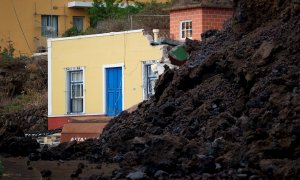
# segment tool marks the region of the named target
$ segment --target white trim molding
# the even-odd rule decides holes
[[[93,113],[89,114],[71,114],[57,115],[52,115],[47,117],[74,117],[81,116],[79,117],[84,116],[105,116],[105,114],[103,113]]]
[[[185,40],[185,38],[187,38],[192,39],[193,35],[193,25],[192,26],[191,28],[192,32],[192,36],[191,37],[187,37],[187,36],[184,38],[182,36],[182,24],[184,23],[191,22],[193,24],[192,22],[194,21],[190,20],[182,20],[181,22],[180,20],[179,27],[179,39],[184,40]]]
[[[52,44],[51,40],[47,40],[48,57],[48,116],[51,116],[52,114]]]
[[[121,67],[122,69],[122,112],[125,108],[124,93],[124,88],[125,90],[124,83],[124,63],[120,63],[116,64],[104,64],[102,68],[102,75],[103,79],[102,81],[103,93],[102,98],[103,96],[103,110],[104,114],[107,114],[106,109],[106,69],[109,68]]]
[[[145,69],[146,66],[151,65],[157,64],[160,61],[158,60],[148,60],[146,61],[142,61],[142,89],[143,93],[142,93],[143,95],[142,100],[146,100],[148,99],[147,97],[147,93],[148,89],[147,91],[148,84],[147,79],[148,81],[147,69]],[[158,76],[157,74],[157,78],[158,80]],[[152,68],[151,69],[152,71]]]
[[[145,67],[147,65],[151,65],[155,64],[159,62],[159,60],[145,60],[147,61],[142,61],[142,101],[145,100],[147,100],[146,94],[147,88],[146,90],[147,86],[147,73]]]
[[[71,40],[87,38],[99,37],[108,36],[120,35],[124,34],[137,33],[145,31],[142,29],[138,29],[140,30],[132,30],[128,31],[114,32],[98,34],[86,35],[85,35],[69,37],[61,38],[51,38],[50,41],[60,41]]]

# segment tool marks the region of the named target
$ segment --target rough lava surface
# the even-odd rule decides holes
[[[150,179],[214,179],[218,178],[245,179],[297,179],[300,175],[300,139],[300,42],[300,0],[234,0],[234,15],[232,20],[226,23],[224,30],[207,37],[202,42],[192,41],[187,41],[186,46],[191,55],[189,62],[178,70],[168,70],[160,77],[156,87],[156,93],[154,97],[139,104],[138,109],[131,113],[123,112],[108,124],[99,140],[91,141],[78,145],[70,144],[63,148],[63,144],[57,148],[69,153],[62,153],[58,158],[69,159],[84,155],[92,160],[104,163],[117,163],[119,166],[109,178]],[[80,153],[80,149],[73,150],[80,146],[84,148],[84,153]]]

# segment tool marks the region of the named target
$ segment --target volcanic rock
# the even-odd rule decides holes
[[[186,48],[190,54],[188,62],[177,70],[166,69],[165,73],[160,76],[155,88],[155,96],[149,100],[139,104],[137,110],[131,113],[123,112],[107,125],[98,141],[83,143],[85,153],[94,161],[108,163],[118,163],[121,167],[120,172],[124,172],[128,175],[153,179],[161,174],[167,173],[170,179],[277,179],[297,179],[300,175],[300,163],[299,158],[300,150],[299,141],[300,133],[299,129],[300,109],[299,99],[300,95],[300,31],[299,2],[294,0],[276,0],[272,1],[264,0],[234,0],[234,16],[229,25],[204,41],[187,41]],[[115,178],[116,174],[112,174],[111,178]],[[157,173],[162,171],[166,173]]]

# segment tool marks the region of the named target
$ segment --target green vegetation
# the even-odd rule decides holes
[[[12,41],[8,41],[7,46],[3,48],[3,47],[0,46],[0,61],[7,61],[18,60],[22,60],[29,59],[28,57],[23,55],[19,55],[18,57],[14,56],[16,55],[15,49],[13,45],[13,42]]]
[[[171,0],[165,3],[160,3],[154,0],[150,1],[152,2],[146,3],[144,4],[143,8],[139,13],[139,14],[156,15],[163,15],[161,14],[169,15],[169,11],[164,10],[169,7],[173,4],[173,1]]]
[[[47,92],[45,91],[41,91],[43,92],[31,90],[31,92],[26,92],[28,93],[23,92],[21,95],[17,95],[17,96],[0,100],[3,104],[0,105],[0,114],[5,114],[17,112],[24,109],[28,109],[45,105],[47,98]]]
[[[143,8],[139,13],[132,16],[132,22],[130,22],[132,30],[133,29],[143,29],[146,31],[152,31],[153,29],[157,29],[169,31],[169,13],[166,9],[171,6],[171,2],[173,1],[170,1],[166,3],[159,3],[155,1],[151,1],[151,2],[145,4]]]
[[[63,33],[62,36],[63,37],[68,37],[82,35],[85,33],[79,30],[75,27],[71,27],[73,28],[70,28]]]
[[[145,29],[147,32],[155,28],[169,30],[169,18],[166,16],[152,16],[155,15],[168,15],[170,12],[164,10],[172,4],[172,0],[166,3],[159,3],[155,0],[147,3],[136,2],[133,0],[129,0],[126,2],[134,2],[134,5],[130,5],[125,7],[121,7],[120,3],[125,1],[119,0],[94,0],[93,7],[88,10],[90,16],[90,20],[91,26],[87,30],[83,32],[79,31],[74,27],[67,30],[62,36],[67,37],[82,35],[112,32],[124,31],[134,29]]]
[[[139,12],[144,8],[145,4],[141,3],[135,2],[135,5],[130,5],[126,7],[121,7],[120,8],[119,3],[123,1],[120,0],[94,0],[93,7],[88,11],[90,15],[90,22],[92,27],[96,27],[97,23],[97,22],[109,19],[120,19],[126,17],[131,14],[135,14]]]
[[[162,29],[169,30],[169,12],[164,10],[171,5],[171,1],[166,3],[159,3],[154,0],[148,3],[138,3],[139,10],[133,13],[131,11],[127,11],[127,14],[123,15],[115,16],[111,16],[104,18],[98,18],[102,20],[97,21],[97,25],[94,29],[93,33],[100,33],[115,32],[128,30],[135,29],[143,29],[146,31],[152,31],[152,29]],[[152,16],[154,15],[167,15],[165,16]]]
[[[14,56],[15,48],[14,49],[12,41],[8,41],[7,47],[3,48],[3,50],[0,46],[0,59],[3,60],[13,60]]]

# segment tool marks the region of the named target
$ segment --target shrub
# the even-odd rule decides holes
[[[94,29],[90,34],[100,33],[115,32],[128,30],[135,29],[144,29],[147,33],[152,31],[152,29],[159,29],[162,31],[169,31],[169,16],[168,18],[169,13],[165,9],[171,5],[171,2],[163,3],[159,3],[155,1],[153,1],[146,3],[138,3],[139,10],[134,12],[130,11],[125,15],[114,16],[112,15],[108,17],[104,17],[100,11],[96,13],[100,14],[98,18],[97,25]],[[166,15],[164,16],[151,16],[153,15]],[[167,36],[170,33],[166,32]]]
[[[73,28],[70,28],[63,33],[62,36],[63,37],[70,37],[74,36],[83,35],[84,33],[79,30],[75,27],[71,27]]]
[[[12,41],[8,41],[7,47],[3,48],[3,50],[0,46],[0,55],[2,60],[13,60],[14,56],[13,57],[15,49],[13,46],[13,45]]]
[[[8,42],[7,46],[3,48],[4,47],[0,47],[0,61],[4,61],[21,60],[25,60],[29,59],[29,57],[25,55],[20,55],[17,57],[13,56],[15,55],[15,49],[13,45],[13,42],[12,41],[8,41]]]
[[[126,7],[120,7],[119,5],[119,1],[117,0],[94,0],[93,7],[89,9],[90,18],[90,22],[92,27],[95,27],[99,21],[103,21],[109,19],[121,19],[131,14],[135,14],[139,12],[143,8],[143,4],[141,3],[135,3],[135,5],[130,5]]]

